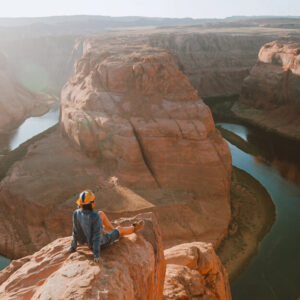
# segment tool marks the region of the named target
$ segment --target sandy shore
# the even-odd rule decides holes
[[[231,198],[232,220],[229,227],[229,231],[228,235],[217,250],[217,253],[228,272],[231,283],[244,269],[248,264],[253,256],[258,252],[259,243],[271,228],[275,219],[275,207],[270,196],[262,185],[250,175],[243,170],[233,167],[231,189]]]

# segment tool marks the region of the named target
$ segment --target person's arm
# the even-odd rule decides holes
[[[75,252],[77,248],[77,225],[76,214],[76,210],[73,214],[72,221],[73,219],[73,225],[72,236],[71,247],[69,249],[70,252]]]
[[[99,257],[100,259],[100,245],[101,227],[101,221],[99,215],[96,215],[96,217],[94,220],[92,228],[92,237],[93,249],[94,257],[98,259]]]

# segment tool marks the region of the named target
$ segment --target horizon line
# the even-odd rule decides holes
[[[196,17],[198,18],[191,17],[185,16],[187,17],[166,17],[162,16],[158,17],[159,16],[126,15],[115,16],[94,14],[66,14],[64,15],[58,15],[36,16],[18,16],[8,17],[0,16],[0,19],[26,19],[45,18],[66,17],[98,17],[119,18],[124,18],[128,17],[137,18],[147,18],[168,19],[185,19],[200,20],[204,20],[215,19],[222,20],[230,18],[284,18],[300,18],[300,14],[299,16],[295,15],[240,15],[234,15],[223,17]]]

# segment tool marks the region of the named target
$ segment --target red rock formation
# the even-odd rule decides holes
[[[229,190],[231,170],[231,158],[229,148],[215,128],[209,109],[201,100],[185,76],[177,68],[168,52],[138,44],[116,46],[104,44],[100,47],[97,43],[86,45],[87,52],[77,65],[76,75],[66,84],[62,94],[62,111],[61,126],[68,139],[62,138],[55,132],[32,144],[24,157],[12,166],[1,183],[0,205],[6,208],[3,214],[11,216],[0,225],[0,253],[12,258],[32,253],[58,237],[70,234],[71,216],[77,194],[87,187],[96,192],[96,207],[115,217],[134,214],[138,211],[153,211],[159,219],[165,247],[189,241],[201,240],[218,245],[226,233],[230,218]],[[68,141],[78,148],[69,146]]]
[[[65,86],[62,95],[62,114],[61,123],[65,134],[80,148],[91,156],[117,160],[122,180],[128,184],[154,187],[177,188],[182,188],[199,192],[207,192],[207,184],[214,186],[214,194],[224,194],[228,191],[230,171],[230,155],[227,147],[215,127],[210,111],[197,95],[185,76],[178,69],[169,53],[165,51],[145,47],[137,49],[133,47],[129,47],[122,49],[115,47],[101,52],[96,48],[87,52],[83,58],[77,63],[76,74]],[[223,166],[221,172],[219,163]],[[138,177],[140,183],[135,182]]]
[[[169,53],[163,50],[147,47],[143,45],[101,45],[92,42],[83,58],[78,61],[75,75],[65,86],[62,93],[62,114],[61,123],[63,131],[76,146],[91,156],[114,161],[117,167],[116,175],[122,184],[133,187],[173,189],[196,192],[196,201],[186,209],[204,211],[211,210],[215,202],[221,201],[224,214],[217,222],[225,225],[229,219],[229,190],[231,163],[230,154],[227,146],[216,129],[209,109],[201,100],[185,76],[178,69]],[[192,226],[195,233],[199,230],[199,224],[193,216],[193,212],[187,212],[186,217],[190,216],[196,222]],[[171,234],[175,237],[184,236],[184,229]],[[199,199],[205,199],[202,203],[205,207],[199,207]],[[178,215],[174,218],[186,218]]]
[[[263,46],[258,55],[258,62],[252,69],[249,76],[244,81],[240,100],[257,108],[274,108],[283,105],[300,103],[300,43],[279,41],[274,41]]]
[[[79,246],[78,251],[70,255],[67,251],[70,245],[71,237],[56,240],[32,255],[13,261],[7,268],[0,272],[0,299],[7,299],[82,299],[126,299],[130,300],[137,299],[150,299],[157,300],[162,299],[165,270],[165,265],[160,233],[157,223],[150,214],[136,216],[136,220],[142,218],[146,221],[144,230],[137,234],[132,234],[121,239],[107,249],[102,251],[103,265],[93,264],[93,256],[87,246]]]
[[[29,91],[16,81],[7,63],[5,56],[0,53],[0,88],[1,92],[0,99],[0,131],[4,131],[15,127],[26,118],[31,115],[47,111],[47,105],[41,102],[37,95]]]
[[[164,288],[164,299],[185,299],[189,300],[196,299],[211,299],[230,300],[231,298],[230,287],[226,270],[215,253],[211,244],[195,242],[194,243],[178,245],[172,248],[165,250],[165,257],[167,265],[166,276]]]
[[[242,107],[235,105],[232,110],[238,116],[253,122],[261,126],[287,136],[300,139],[300,42],[274,41],[263,46],[259,52],[257,64],[252,68],[249,76],[244,80],[240,100],[243,103],[254,108]]]

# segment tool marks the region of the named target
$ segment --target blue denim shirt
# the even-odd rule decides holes
[[[77,241],[79,244],[83,244],[87,243],[89,247],[93,250],[95,257],[100,257],[100,250],[101,240],[103,236],[104,232],[101,218],[99,217],[98,213],[92,211],[86,210],[76,209],[73,214],[73,229],[72,236],[73,238],[71,244],[71,251],[75,251],[77,247]]]

